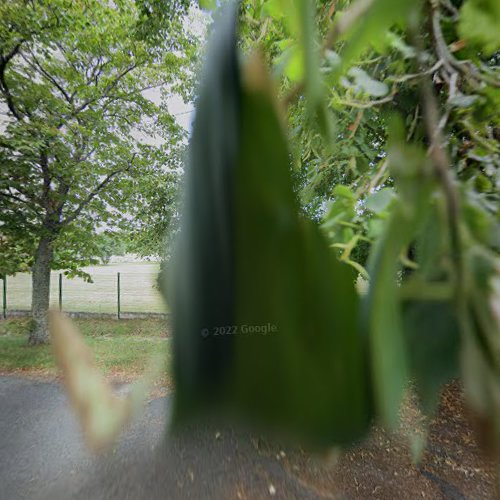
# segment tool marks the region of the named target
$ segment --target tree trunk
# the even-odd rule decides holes
[[[52,243],[49,238],[42,237],[36,250],[34,264],[32,270],[32,326],[29,337],[29,344],[33,345],[45,343],[49,342],[48,319],[48,313],[50,297],[50,286],[51,266],[53,255]]]

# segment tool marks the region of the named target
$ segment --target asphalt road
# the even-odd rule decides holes
[[[197,498],[210,499],[241,498],[319,498],[285,469],[277,456],[261,452],[250,434],[227,429],[218,429],[206,425],[193,426],[177,435],[165,437],[165,425],[170,405],[169,397],[152,400],[140,418],[126,430],[116,448],[105,456],[95,457],[87,451],[81,439],[79,427],[60,384],[3,375],[0,379],[0,500],[35,499],[121,500],[134,499],[140,500]]]

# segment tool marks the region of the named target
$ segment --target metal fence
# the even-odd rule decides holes
[[[60,273],[53,272],[51,276],[51,307],[70,313],[115,315],[118,319],[135,315],[163,314],[167,312],[165,304],[157,287],[157,266],[146,264],[143,265],[117,266],[101,266],[90,269],[93,283],[89,283],[80,278],[71,279]],[[31,305],[32,284],[30,274],[19,274],[14,276],[2,277],[2,312],[4,319],[8,316],[30,311]]]

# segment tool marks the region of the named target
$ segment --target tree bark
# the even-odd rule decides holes
[[[50,298],[50,288],[51,266],[53,255],[52,241],[46,237],[42,237],[39,242],[35,255],[34,264],[32,270],[32,326],[29,337],[29,344],[35,345],[49,342],[48,318],[48,314]]]

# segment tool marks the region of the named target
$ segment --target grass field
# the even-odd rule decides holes
[[[154,319],[129,320],[123,321],[96,319],[75,319],[75,323],[93,352],[99,369],[107,376],[123,379],[133,379],[143,372],[151,357],[158,353],[164,353],[166,362],[170,355],[170,339],[167,334],[165,321]],[[50,376],[54,376],[58,373],[50,345],[34,346],[27,346],[27,338],[30,319],[22,318],[0,320],[0,373],[23,373]],[[167,373],[161,382],[163,386],[170,387],[170,382]]]
[[[83,269],[92,276],[93,283],[87,283],[78,278],[70,279],[63,276],[63,310],[73,312],[115,313],[117,309],[117,272],[121,273],[121,312],[166,312],[166,307],[159,292],[155,287],[159,267],[158,263],[121,263],[104,266],[91,266]],[[31,305],[31,274],[21,273],[7,278],[7,310],[29,310]],[[51,278],[51,302],[53,306],[58,306],[58,290],[59,272],[53,272]]]

